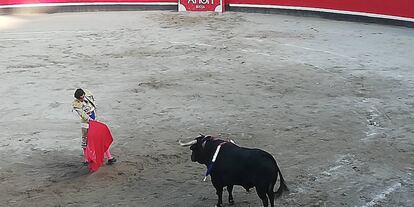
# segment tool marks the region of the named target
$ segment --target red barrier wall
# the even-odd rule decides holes
[[[368,13],[386,15],[409,18],[414,20],[414,0],[225,0],[225,4],[252,4],[266,6],[264,5],[287,6],[328,9],[347,11]],[[170,2],[177,3],[179,0],[0,0],[0,5],[28,4],[39,3],[77,3],[120,2],[126,3],[129,2]]]
[[[414,0],[227,0],[225,4],[247,4],[266,5],[289,6],[302,7],[317,8],[337,10],[378,14],[396,16],[410,18],[414,18]]]
[[[46,3],[90,3],[109,2],[113,2],[130,3],[149,2],[169,2],[176,3],[179,1],[177,0],[0,0],[0,5],[7,5],[26,4]]]

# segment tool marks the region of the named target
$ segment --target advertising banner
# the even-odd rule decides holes
[[[208,11],[223,12],[224,10],[224,5],[223,1],[225,0],[179,0],[179,11]]]

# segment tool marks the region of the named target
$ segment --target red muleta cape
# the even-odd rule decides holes
[[[108,127],[103,123],[96,121],[89,121],[89,127],[87,137],[87,144],[85,156],[89,164],[89,169],[93,172],[97,171],[104,161],[104,154],[109,148],[113,140],[111,133]]]

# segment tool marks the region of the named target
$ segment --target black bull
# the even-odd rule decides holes
[[[211,181],[216,190],[218,198],[217,206],[222,206],[222,195],[223,189],[226,185],[229,196],[229,203],[233,204],[234,202],[232,194],[233,186],[238,185],[243,186],[248,192],[250,188],[255,187],[258,195],[262,201],[264,206],[267,207],[270,199],[271,207],[274,207],[274,198],[280,196],[283,191],[289,191],[277,164],[272,155],[260,149],[252,149],[240,147],[232,143],[209,136],[200,135],[192,141],[187,143],[179,143],[183,146],[189,146],[192,151],[191,160],[201,164],[205,164],[208,168],[212,162],[212,159],[217,148],[221,144],[216,160],[212,166],[211,175]],[[274,187],[279,174],[280,178],[280,186],[277,192],[273,192]]]

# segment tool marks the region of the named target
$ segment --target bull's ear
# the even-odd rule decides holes
[[[200,136],[198,137],[204,137],[206,136],[200,133],[199,134]]]

